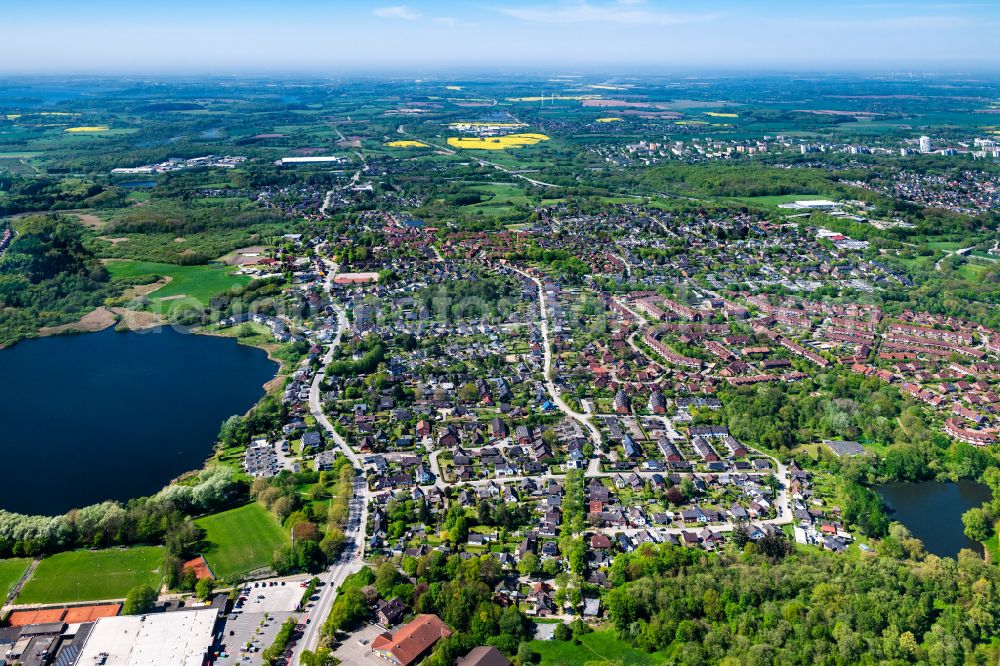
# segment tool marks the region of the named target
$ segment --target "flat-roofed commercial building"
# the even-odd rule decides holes
[[[98,620],[82,648],[76,663],[89,665],[100,663],[106,666],[202,666],[213,644],[215,622],[218,618],[218,609],[209,609],[152,614],[141,616],[126,616],[102,618]]]

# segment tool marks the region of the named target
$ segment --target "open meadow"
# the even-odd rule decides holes
[[[149,294],[152,310],[161,312],[169,310],[177,304],[195,301],[202,305],[207,305],[213,297],[233,287],[245,285],[252,281],[249,276],[232,275],[233,267],[217,264],[186,266],[151,262],[124,260],[115,260],[106,262],[106,267],[114,278],[131,279],[148,276],[156,276],[169,279],[168,283]]]

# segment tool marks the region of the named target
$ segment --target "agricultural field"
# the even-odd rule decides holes
[[[17,598],[18,604],[32,604],[123,599],[131,588],[145,584],[157,588],[160,580],[159,568],[163,554],[163,547],[140,546],[125,549],[115,548],[95,551],[83,550],[60,553],[43,559]]]
[[[476,150],[505,150],[511,148],[518,148],[537,144],[544,141],[548,141],[549,137],[543,134],[531,133],[524,133],[493,137],[448,137],[448,145],[456,148]]]
[[[153,262],[122,260],[113,260],[105,263],[113,278],[132,279],[149,276],[155,276],[171,279],[165,285],[150,293],[151,309],[158,312],[168,311],[180,304],[190,304],[193,300],[202,305],[208,304],[212,297],[233,287],[245,285],[252,281],[249,276],[232,275],[233,267],[216,264],[193,266],[183,266]]]
[[[391,148],[419,148],[428,147],[427,144],[420,141],[412,140],[398,140],[389,142],[384,145]]]
[[[0,601],[4,600],[10,593],[13,587],[24,573],[30,563],[29,558],[13,558],[0,560]]]
[[[205,541],[209,544],[203,555],[218,578],[228,579],[258,568],[270,565],[275,549],[289,542],[289,537],[264,507],[255,502],[241,507],[198,519],[195,523],[206,531]]]

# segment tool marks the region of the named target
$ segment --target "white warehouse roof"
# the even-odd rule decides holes
[[[106,666],[202,666],[206,656],[213,643],[213,629],[218,616],[217,609],[209,609],[152,614],[143,616],[125,616],[101,618],[97,622],[83,647],[77,664],[98,664],[100,655],[107,654]]]

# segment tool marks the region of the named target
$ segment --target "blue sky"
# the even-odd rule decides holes
[[[813,0],[721,0],[696,2],[675,0],[467,0],[447,2],[426,0],[238,0],[33,0],[16,3],[4,1],[0,13],[0,73],[247,73],[290,72],[343,74],[371,70],[408,71],[479,67],[523,71],[654,68],[665,71],[757,68],[828,70],[916,69],[949,71],[994,69],[1000,62],[995,35],[1000,34],[1000,2],[880,2]]]

